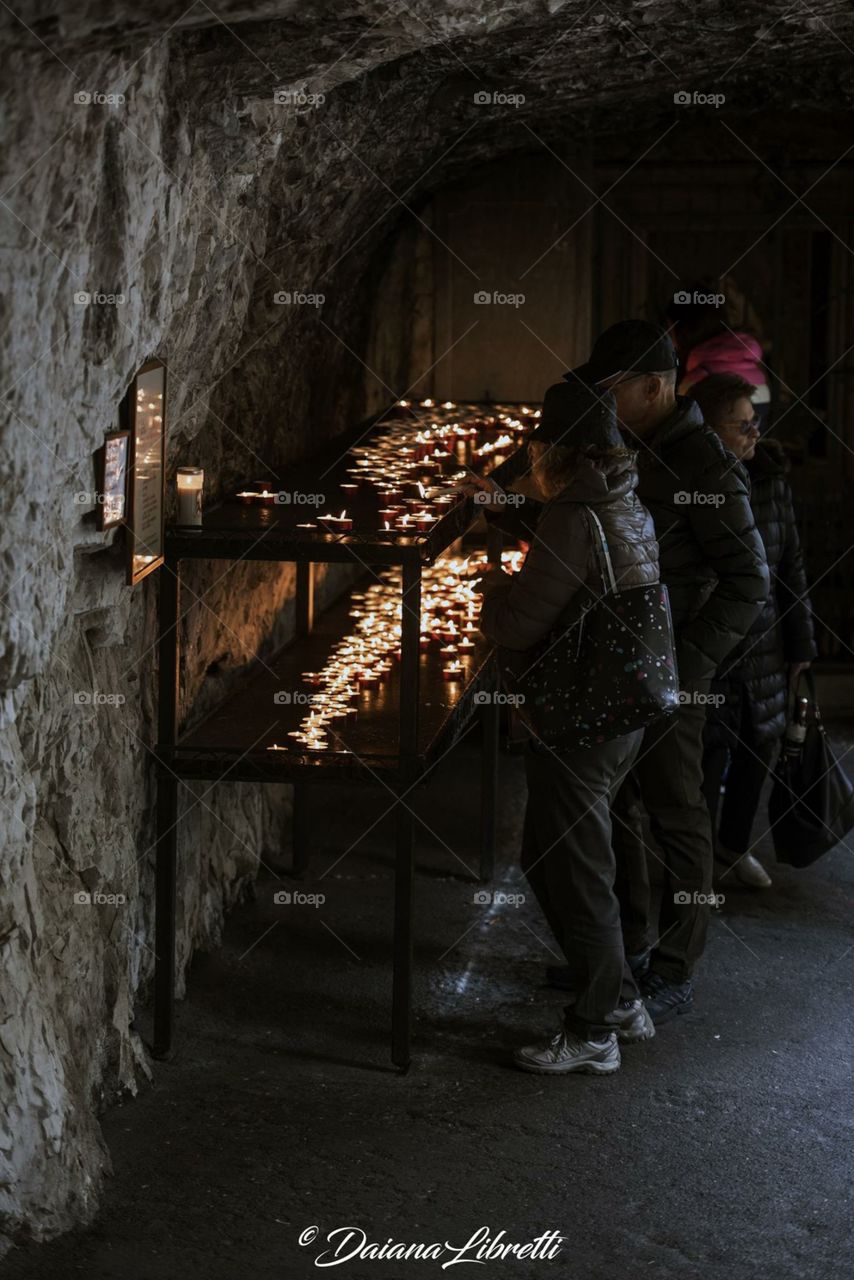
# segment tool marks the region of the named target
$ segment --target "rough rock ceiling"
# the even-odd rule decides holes
[[[322,95],[349,114],[364,117],[361,146],[387,148],[389,133],[396,137],[402,176],[429,190],[474,163],[506,151],[543,144],[577,152],[581,139],[647,132],[651,141],[674,121],[716,112],[714,107],[674,104],[676,92],[724,94],[728,111],[748,112],[790,109],[844,110],[854,104],[854,14],[848,0],[693,3],[687,0],[517,0],[491,4],[475,0],[367,0],[239,4],[230,0],[158,3],[145,7],[77,1],[56,12],[39,3],[25,6],[5,19],[9,39],[26,59],[52,55],[72,67],[100,52],[142,61],[166,40],[175,54],[175,95],[186,95],[213,121],[221,105],[239,103],[241,114],[251,116],[269,104],[275,91]],[[299,112],[283,128],[332,128],[332,113]],[[486,105],[475,100],[477,95],[500,95]],[[432,167],[422,180],[425,158]]]
[[[210,74],[205,91],[212,96],[269,97],[276,86],[302,86],[329,94],[338,86],[384,67],[420,86],[432,87],[465,111],[473,106],[470,87],[526,94],[523,112],[541,118],[631,101],[634,111],[664,110],[674,88],[718,89],[739,105],[818,103],[842,106],[836,88],[851,95],[854,58],[854,14],[848,0],[763,0],[741,3],[731,0],[510,0],[492,4],[477,0],[371,0],[237,4],[227,0],[145,4],[76,2],[57,11],[46,4],[26,4],[4,14],[7,41],[17,48],[37,55],[47,49],[69,59],[99,50],[132,51],[139,56],[168,36]]]

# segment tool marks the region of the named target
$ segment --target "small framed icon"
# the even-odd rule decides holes
[[[98,498],[97,513],[99,530],[105,530],[124,522],[127,509],[127,489],[130,435],[128,429],[107,433],[98,456],[97,485]]]

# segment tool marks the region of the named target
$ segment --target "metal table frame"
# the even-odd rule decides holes
[[[301,538],[272,524],[260,538],[255,530],[216,527],[192,532],[173,525],[166,530],[166,559],[160,575],[159,616],[159,692],[157,766],[154,1027],[153,1055],[168,1058],[173,1048],[176,951],[178,785],[185,778],[217,780],[226,770],[213,748],[206,759],[182,759],[179,736],[179,708],[181,563],[185,559],[236,559],[296,562],[296,635],[310,635],[314,620],[314,563],[353,561],[347,544],[357,542],[361,564],[402,567],[402,622],[398,753],[395,767],[387,776],[394,791],[401,796],[430,771],[431,761],[419,752],[419,679],[422,570],[469,528],[475,513],[469,500],[445,515],[428,535],[385,541],[358,534]],[[410,1066],[412,1010],[413,913],[415,817],[407,805],[398,801],[396,815],[391,1061],[403,1071]],[[270,760],[267,752],[265,761],[246,759],[240,768],[228,771],[228,781],[250,780],[294,784],[294,872],[304,871],[308,863],[304,814],[304,786],[311,782],[334,782],[337,769],[326,767],[328,761]],[[493,877],[500,710],[494,703],[479,707],[483,720],[480,875],[484,881]],[[471,681],[460,695],[458,725],[474,713],[471,703],[477,681]],[[500,535],[489,534],[489,559],[500,555]]]

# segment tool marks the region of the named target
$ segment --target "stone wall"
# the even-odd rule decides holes
[[[132,590],[125,585],[121,534],[96,532],[93,506],[76,498],[93,488],[93,452],[117,421],[117,406],[136,367],[155,354],[169,365],[169,473],[188,460],[204,464],[213,496],[236,479],[297,453],[362,413],[364,371],[344,345],[364,316],[342,317],[337,341],[308,314],[272,302],[272,292],[300,285],[312,274],[312,252],[323,248],[312,213],[288,258],[272,245],[273,271],[261,264],[275,227],[273,184],[293,181],[298,123],[272,104],[194,105],[180,50],[162,48],[138,63],[99,55],[80,64],[83,84],[126,97],[123,107],[69,105],[68,75],[49,61],[39,67],[39,91],[21,128],[14,176],[29,169],[20,223],[11,218],[10,291],[14,320],[4,333],[12,388],[3,425],[3,591],[0,747],[3,765],[0,877],[0,1091],[7,1105],[0,1138],[0,1204],[6,1232],[53,1233],[91,1215],[106,1162],[95,1119],[98,1109],[148,1074],[145,1051],[132,1025],[133,1008],[152,972],[153,772],[157,574]],[[192,950],[216,945],[225,912],[257,870],[258,853],[287,846],[289,799],[285,789],[231,786],[213,789],[182,826],[179,988]],[[285,639],[292,621],[292,573],[278,566],[209,564],[188,573],[185,603],[198,596],[183,625],[185,710],[199,714],[253,658]],[[120,906],[84,906],[76,893],[124,894]],[[74,303],[74,293],[123,294],[119,306]],[[315,403],[309,360],[329,374]],[[323,174],[303,177],[301,200]],[[207,789],[187,788],[185,806]]]
[[[512,0],[491,10],[473,0],[426,5],[249,2],[219,6],[104,4],[81,0],[57,14],[36,2],[6,14],[8,131],[3,152],[4,291],[11,305],[1,333],[5,396],[0,434],[2,606],[0,621],[0,1086],[0,1212],[4,1234],[51,1235],[93,1215],[108,1162],[96,1124],[98,1109],[137,1088],[152,1070],[132,1019],[152,973],[153,747],[157,574],[134,589],[126,587],[120,534],[96,532],[92,506],[74,499],[93,488],[93,456],[137,367],[154,355],[169,365],[169,471],[188,461],[205,466],[210,501],[239,478],[296,457],[406,389],[397,383],[425,343],[423,314],[400,326],[396,315],[410,269],[396,231],[419,216],[430,193],[494,156],[615,128],[630,101],[634,120],[654,128],[672,109],[672,88],[641,48],[681,49],[688,75],[709,63],[697,36],[695,7],[648,0],[595,14],[550,0]],[[288,796],[282,789],[224,786],[201,799],[181,838],[180,982],[194,949],[216,946],[225,913],[244,891],[262,855],[287,841]],[[185,715],[199,715],[252,661],[288,635],[293,584],[286,568],[194,566],[187,589],[200,597],[183,623]],[[790,104],[838,89],[840,48],[800,13],[774,26],[776,7],[766,2],[715,19],[714,66],[728,66],[765,23],[760,73]],[[527,109],[475,107],[472,90],[510,88],[524,80]],[[322,309],[282,304],[274,295],[298,290],[325,294]],[[735,72],[733,88],[755,103],[757,70]],[[86,906],[74,896],[99,891],[126,897],[120,905]],[[819,6],[825,26],[844,21],[842,1]],[[119,305],[75,302],[80,293],[122,294]],[[323,106],[305,108],[305,94],[323,94]],[[187,807],[205,793],[200,786],[186,791]],[[276,87],[301,100],[274,101]]]

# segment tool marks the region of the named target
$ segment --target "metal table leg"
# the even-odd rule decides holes
[[[292,848],[292,872],[296,875],[303,875],[309,868],[311,852],[309,838],[308,807],[308,785],[296,782],[293,787]]]
[[[500,707],[494,703],[484,704],[481,710],[482,730],[481,781],[481,815],[480,880],[485,882],[492,880],[494,872],[500,728]]]
[[[167,1058],[172,1051],[174,1015],[176,918],[178,783],[172,776],[161,777],[157,781],[157,833],[155,887],[155,968],[154,991],[154,1037],[152,1051],[156,1058]]]
[[[295,605],[295,633],[297,637],[305,637],[313,631],[315,608],[315,562],[297,561],[296,566]],[[295,875],[301,875],[308,870],[310,859],[310,850],[307,825],[307,797],[305,785],[296,783],[293,787],[292,856],[292,870]]]
[[[392,1055],[393,1064],[405,1071],[410,1065],[412,959],[413,955],[412,920],[414,873],[414,835],[415,817],[405,799],[397,805],[396,816],[395,898]],[[399,750],[404,791],[415,776],[418,741],[421,599],[421,566],[417,563],[404,564],[402,575],[401,652]]]
[[[176,910],[178,779],[161,767],[157,780],[157,830],[155,888],[154,1057],[166,1057],[172,1049],[174,1010]],[[158,747],[167,768],[170,762],[171,750],[177,740],[178,718],[180,574],[180,562],[169,558],[160,570],[158,623],[159,631]]]
[[[397,807],[396,823],[395,899],[392,1020],[392,1062],[403,1071],[409,1069],[412,1013],[411,989],[413,952],[412,919],[414,872],[414,816],[403,802]]]
[[[295,632],[298,637],[307,636],[313,628],[315,605],[315,562],[297,561],[296,566],[295,603]]]

